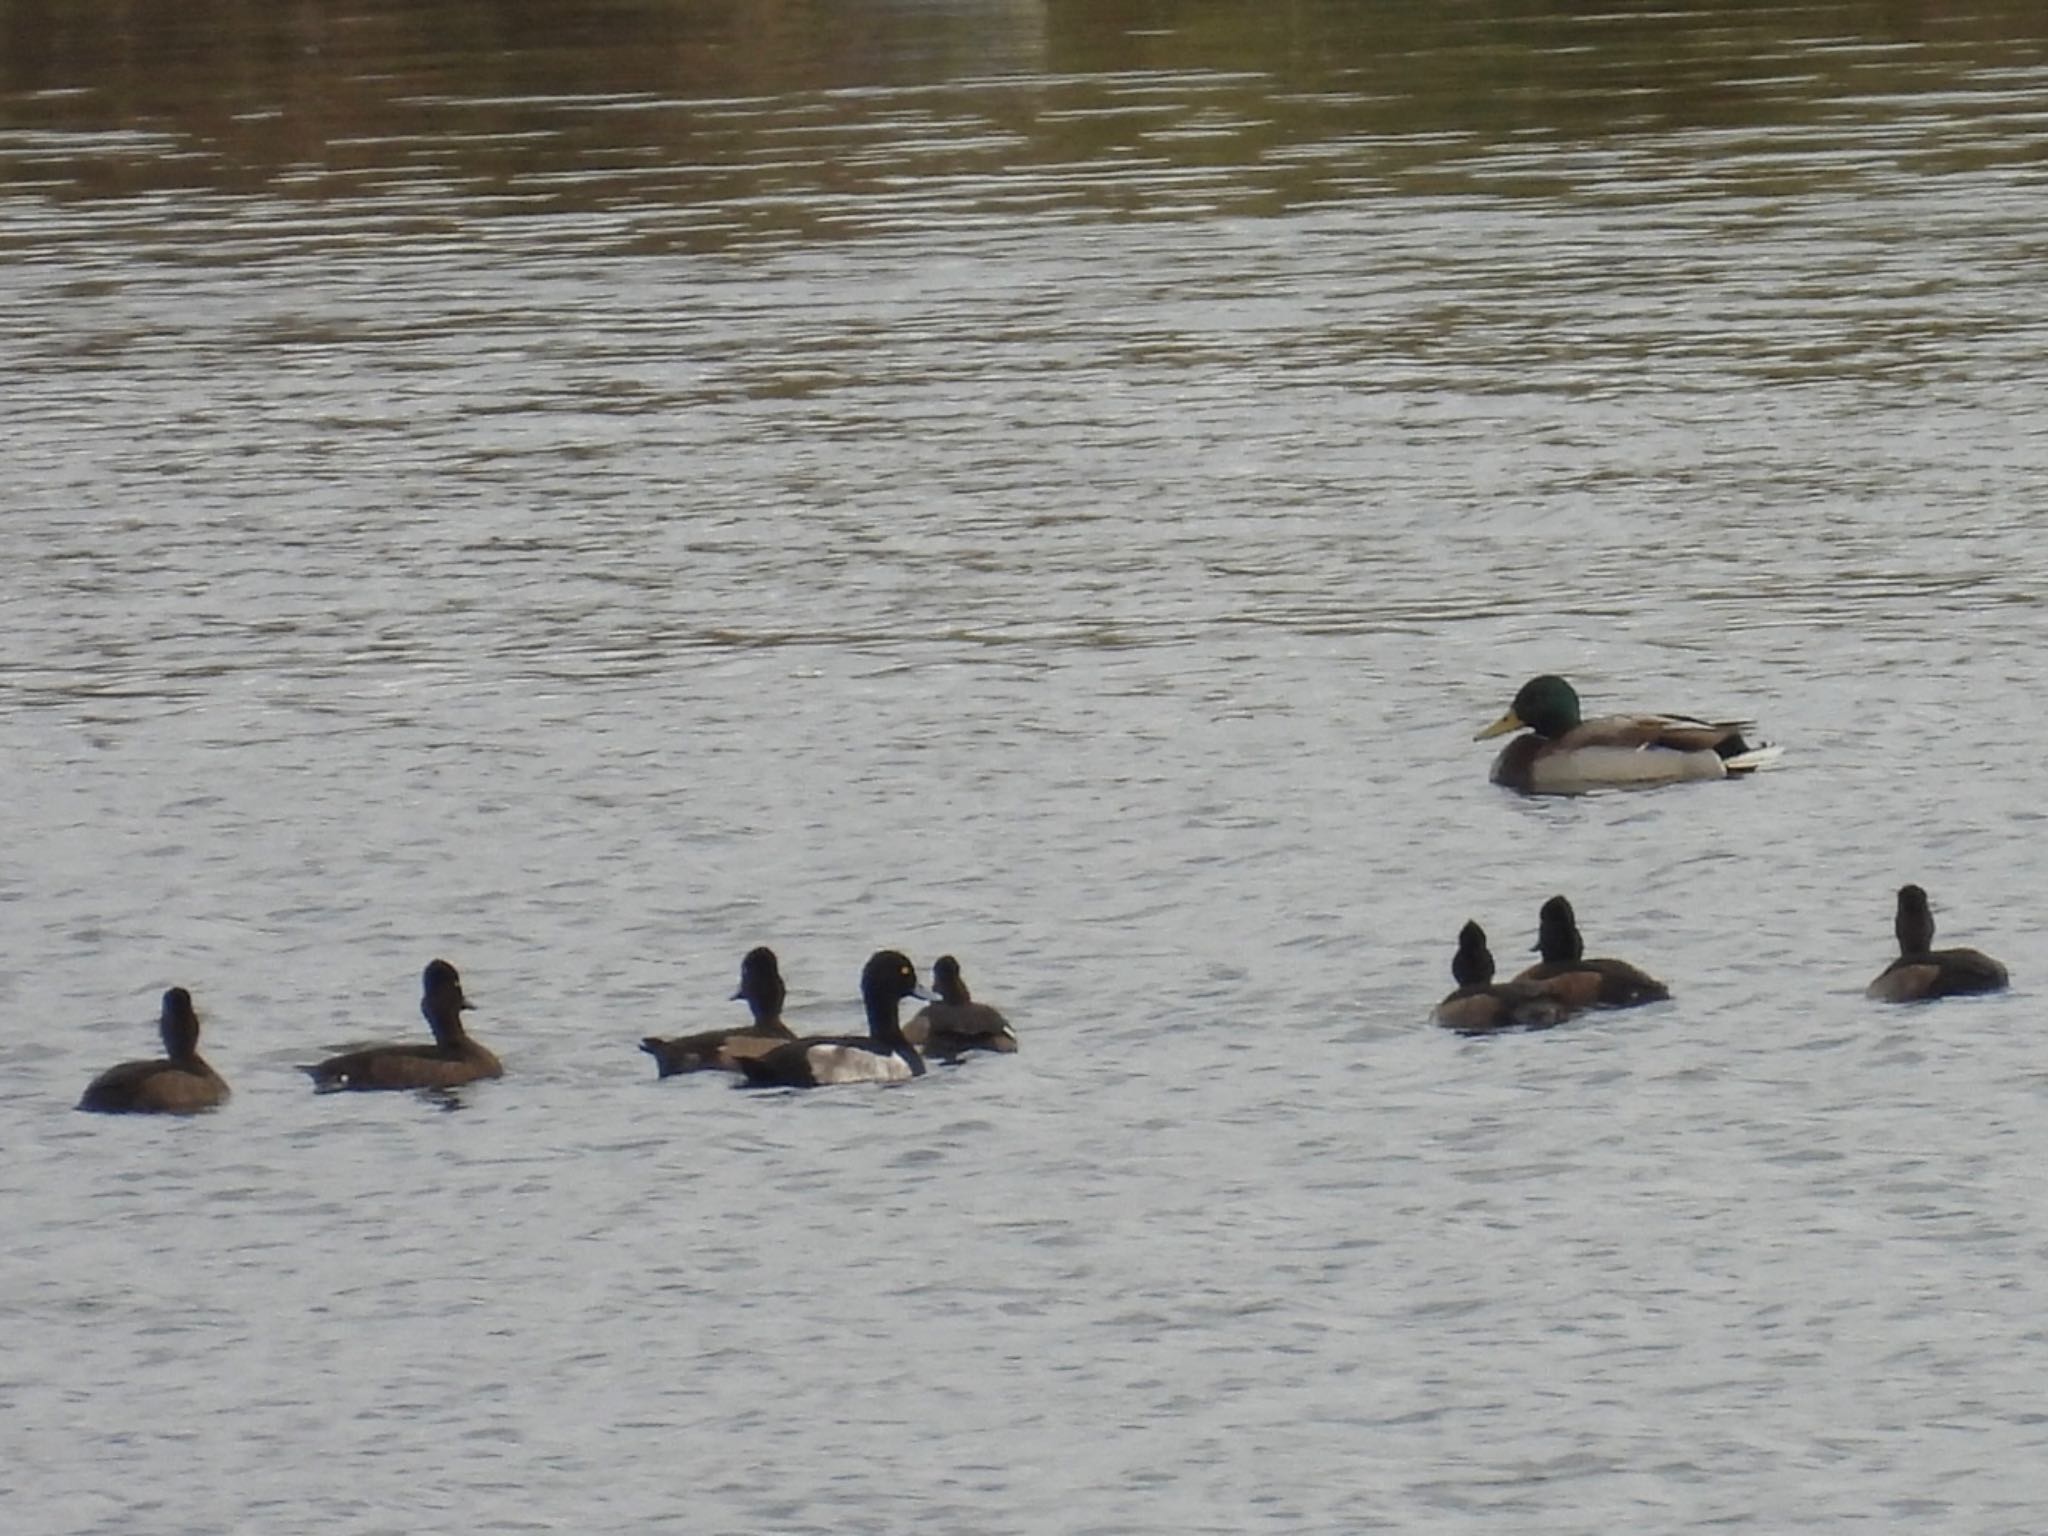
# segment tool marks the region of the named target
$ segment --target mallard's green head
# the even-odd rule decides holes
[[[1573,687],[1560,676],[1546,674],[1529,680],[1516,694],[1509,710],[1501,719],[1478,733],[1475,739],[1483,739],[1524,728],[1550,739],[1561,737],[1581,723],[1580,701]]]
[[[1559,894],[1546,901],[1539,911],[1539,940],[1536,947],[1545,963],[1553,965],[1575,965],[1583,958],[1583,941],[1577,926],[1574,911],[1567,898]]]
[[[1490,986],[1496,968],[1483,929],[1474,921],[1468,921],[1460,931],[1458,948],[1452,965],[1453,977],[1461,989]]]

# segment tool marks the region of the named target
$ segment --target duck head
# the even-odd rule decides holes
[[[1500,719],[1476,734],[1474,740],[1482,740],[1520,729],[1528,729],[1543,737],[1553,739],[1563,736],[1581,723],[1581,704],[1574,688],[1560,676],[1545,674],[1529,680],[1517,692],[1508,711]]]
[[[1935,925],[1929,901],[1924,889],[1915,884],[1907,884],[1899,889],[1896,902],[1895,933],[1902,955],[1923,954],[1931,950],[1935,932]]]
[[[1535,947],[1547,965],[1576,965],[1583,957],[1583,943],[1570,902],[1563,895],[1556,895],[1544,903],[1539,912],[1539,939]]]
[[[958,960],[949,954],[938,958],[933,965],[933,988],[940,1000],[948,1004],[962,1005],[972,1002],[971,994],[964,980]]]
[[[191,995],[183,987],[172,987],[163,994],[160,1016],[160,1032],[167,1058],[174,1061],[187,1060],[196,1055],[199,1036],[199,1022]]]
[[[779,1019],[786,1000],[786,989],[775,953],[767,946],[758,946],[747,953],[742,962],[740,980],[732,999],[747,1001],[756,1019],[761,1020]]]
[[[437,1039],[459,1037],[464,1033],[461,1014],[473,1006],[465,995],[458,972],[451,963],[437,959],[428,964],[423,973],[422,1013]]]
[[[1491,985],[1495,971],[1495,963],[1482,928],[1476,921],[1468,921],[1460,931],[1458,946],[1452,965],[1453,976],[1460,989],[1481,988]]]

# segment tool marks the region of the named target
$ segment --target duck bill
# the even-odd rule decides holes
[[[1473,740],[1483,740],[1505,734],[1523,728],[1525,722],[1511,709],[1497,721],[1476,733]]]

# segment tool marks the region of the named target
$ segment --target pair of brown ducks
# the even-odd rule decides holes
[[[503,1074],[498,1057],[467,1035],[460,1015],[471,1008],[455,966],[437,958],[424,970],[421,1008],[434,1037],[432,1044],[391,1044],[354,1048],[304,1069],[321,1091],[396,1089],[447,1089]],[[77,1107],[95,1112],[194,1113],[218,1106],[231,1095],[227,1083],[198,1053],[199,1023],[190,993],[181,986],[164,993],[159,1023],[165,1058],[124,1062],[102,1073],[88,1085]]]
[[[1571,903],[1560,894],[1545,902],[1539,913],[1539,961],[1505,984],[1493,982],[1495,966],[1483,929],[1474,921],[1463,926],[1452,968],[1457,988],[1438,1005],[1434,1016],[1441,1025],[1466,1034],[1550,1028],[1583,1009],[1628,1007],[1669,998],[1669,987],[1626,961],[1587,957]],[[2003,990],[2009,981],[2005,966],[1974,948],[1932,949],[1935,927],[1925,890],[1910,883],[1896,893],[1895,934],[1901,952],[1867,988],[1868,997],[1904,1003]]]
[[[656,1056],[661,1075],[700,1070],[740,1071],[751,1085],[817,1086],[821,1083],[904,1078],[924,1073],[921,1051],[949,1060],[973,1050],[1015,1052],[1015,1036],[998,1010],[972,1001],[954,957],[942,957],[933,970],[940,997],[905,1026],[898,1023],[898,1001],[909,996],[929,999],[908,959],[894,951],[877,952],[863,972],[863,991],[871,1031],[867,1037],[795,1037],[780,1020],[785,989],[774,952],[758,947],[743,962],[739,997],[747,1000],[755,1016],[752,1025],[665,1041],[649,1039],[642,1046]],[[351,1049],[305,1069],[319,1090],[448,1090],[504,1073],[497,1056],[466,1034],[461,1015],[471,1008],[454,965],[437,958],[423,972],[422,1012],[433,1034],[433,1044],[389,1044]],[[189,991],[177,986],[164,993],[160,1021],[165,1057],[120,1063],[90,1082],[77,1107],[87,1111],[188,1114],[214,1108],[229,1098],[229,1086],[198,1052],[199,1020]]]

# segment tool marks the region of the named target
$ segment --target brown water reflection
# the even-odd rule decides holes
[[[2036,103],[2018,73],[2048,58],[2048,10],[2030,0],[1943,6],[1885,0],[1631,13],[1527,0],[1472,5],[998,0],[951,4],[701,0],[326,5],[25,3],[0,3],[0,172],[13,194],[68,199],[187,189],[318,199],[407,194],[476,213],[724,205],[725,217],[645,236],[705,245],[758,236],[818,238],[863,228],[852,209],[804,207],[812,198],[897,200],[909,192],[1010,215],[1050,208],[1129,212],[1273,211],[1365,192],[1461,187],[1549,196],[1560,190],[1555,162],[1527,181],[1497,159],[1525,147],[1639,134],[1706,134],[1807,126],[1824,135],[1896,114],[1885,103],[1941,91],[1965,96],[1943,147],[1943,166],[2039,162]]]

